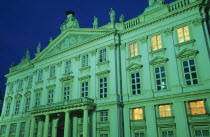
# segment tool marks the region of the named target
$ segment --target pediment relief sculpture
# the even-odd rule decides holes
[[[126,69],[127,71],[138,70],[136,69],[140,69],[144,66],[141,64],[133,63],[129,65]]]
[[[176,57],[180,59],[183,58],[187,58],[196,56],[199,52],[198,50],[189,49],[185,49],[181,51]]]
[[[158,56],[156,57],[150,61],[150,65],[153,65],[164,64],[170,59],[167,58]]]

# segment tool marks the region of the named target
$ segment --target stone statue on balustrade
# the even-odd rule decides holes
[[[37,53],[40,53],[41,51],[41,44],[39,42],[37,48]]]
[[[122,23],[125,22],[124,15],[122,13],[119,20],[121,24]]]
[[[115,21],[115,11],[111,8],[109,13],[110,17],[110,21],[113,22]]]
[[[98,19],[95,15],[94,17],[93,26],[93,28],[98,28]]]

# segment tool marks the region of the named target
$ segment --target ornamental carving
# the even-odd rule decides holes
[[[194,20],[193,19],[192,23],[194,26],[198,26],[201,25],[202,21],[202,19],[200,18],[198,18]]]
[[[148,38],[148,36],[147,36],[140,38],[141,43],[146,43]]]
[[[180,59],[183,58],[195,57],[199,52],[198,50],[189,49],[185,49],[181,51],[176,57]]]
[[[163,57],[158,56],[156,57],[149,62],[150,64],[151,65],[155,65],[164,64],[170,59]]]
[[[171,35],[173,31],[173,28],[168,28],[164,30],[164,34],[167,36]]]

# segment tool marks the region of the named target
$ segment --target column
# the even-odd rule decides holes
[[[83,137],[88,137],[88,110],[86,109],[84,109],[83,120]]]
[[[78,135],[78,119],[75,115],[75,117],[73,117],[73,137],[77,137]]]
[[[44,137],[48,137],[49,127],[49,115],[48,113],[45,117],[44,130]]]
[[[52,137],[57,137],[57,129],[59,118],[55,119],[54,119],[52,123],[53,123],[52,126]]]
[[[148,132],[147,133],[148,137],[157,137],[157,128],[155,112],[154,105],[147,105],[149,106],[145,106],[145,110],[147,118],[146,116],[146,123],[147,129],[150,129],[146,131]]]
[[[70,112],[68,111],[66,112],[65,113],[65,119],[64,132],[64,137],[70,137]]]
[[[186,113],[185,106],[184,102],[175,102],[173,105],[175,118],[176,128],[176,132],[178,137],[180,136],[181,137],[181,136],[184,137],[188,137],[190,136],[189,131],[189,130]]]
[[[16,134],[15,132],[15,137],[19,137],[20,132],[20,128],[21,122],[18,122],[17,125]]]
[[[44,123],[42,119],[41,118],[39,122],[38,120],[38,134],[37,132],[38,137],[42,137],[43,135],[43,123]]]
[[[30,130],[30,137],[34,137],[34,133],[35,123],[35,118],[36,117],[32,116]]]
[[[124,136],[128,137],[132,134],[130,132],[131,124],[130,126],[131,122],[130,124],[130,119],[129,115],[130,117],[130,112],[129,108],[125,107],[124,108],[124,131],[125,135]]]

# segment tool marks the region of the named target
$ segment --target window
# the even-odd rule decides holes
[[[169,105],[159,105],[158,107],[159,109],[159,113],[160,117],[168,117],[172,115],[171,112],[171,105],[167,104]]]
[[[32,87],[33,76],[29,76],[28,79],[28,87]]]
[[[184,73],[185,80],[187,85],[191,85],[198,84],[198,81],[196,69],[194,60],[186,60],[188,61],[183,61],[183,65]]]
[[[83,55],[82,58],[82,67],[87,67],[88,65],[88,55]]]
[[[140,73],[139,72],[131,74],[131,81],[132,93],[133,95],[138,94],[142,93],[141,92],[140,87]]]
[[[53,103],[53,97],[54,91],[53,90],[49,90],[48,93],[48,104]]]
[[[100,98],[106,98],[107,96],[107,77],[103,77],[105,78],[100,78],[99,82],[100,80],[99,88],[100,86]]]
[[[36,97],[35,100],[35,106],[39,106],[40,105],[40,101],[41,93],[36,93],[35,96]]]
[[[17,124],[15,123],[14,123],[10,125],[10,132],[8,133],[13,134],[17,131],[16,130]]]
[[[189,27],[187,26],[185,26],[177,29],[178,39],[179,43],[184,42],[190,40],[189,29]]]
[[[82,93],[82,97],[88,97],[88,82],[82,82],[81,86],[82,90],[81,88]]]
[[[162,48],[161,35],[157,35],[152,37],[151,36],[152,46],[152,51],[154,51]]]
[[[64,88],[64,101],[68,101],[70,96],[70,88],[71,87],[67,86],[65,87]]]
[[[138,47],[137,43],[132,43],[134,44],[130,44],[129,47],[130,53],[130,57],[132,57],[138,55]]]
[[[18,85],[18,89],[20,89],[18,90],[23,89],[23,80],[19,80]]]
[[[100,137],[108,137],[108,133],[100,133]]]
[[[134,137],[145,137],[145,133],[143,132],[134,132]]]
[[[106,61],[106,48],[102,49],[99,51],[99,62],[103,62]]]
[[[71,61],[69,60],[70,61],[66,61],[65,64],[65,73],[69,73],[70,71],[71,65]]]
[[[195,129],[194,135],[195,133],[195,137],[210,137],[210,129],[198,129],[196,131]]]
[[[142,120],[144,118],[143,115],[143,108],[135,108],[131,109],[131,119],[134,120]]]
[[[14,90],[14,83],[12,81],[10,84],[9,91],[13,92]]]
[[[102,110],[104,111],[99,111],[99,116],[100,114],[99,118],[100,123],[101,122],[105,122],[108,121],[108,110]]]
[[[42,81],[43,79],[43,70],[39,70],[38,72],[37,81]]]
[[[15,114],[16,116],[19,112],[20,104],[20,100],[17,100],[16,103],[15,110]]]
[[[20,133],[19,137],[24,137],[25,127],[25,122],[21,122],[20,129]]]
[[[167,89],[167,83],[166,78],[165,69],[162,65],[162,67],[159,67],[155,68],[155,72],[156,84],[157,90],[162,90]]]
[[[1,134],[5,134],[6,132],[6,125],[1,125],[0,134],[1,136]]]
[[[174,137],[174,131],[170,130],[166,130],[168,131],[163,131],[161,132],[162,136],[160,137]]]
[[[201,101],[193,101],[189,102],[190,110],[191,114],[193,115],[202,114],[206,114],[205,105],[204,106],[204,101],[200,100]]]
[[[9,115],[10,110],[11,102],[7,102],[6,109],[6,113],[5,114],[6,116]]]
[[[31,98],[29,97],[26,98],[25,111],[27,111],[30,107],[30,102]]]
[[[50,77],[55,77],[55,66],[51,66],[50,69]]]

